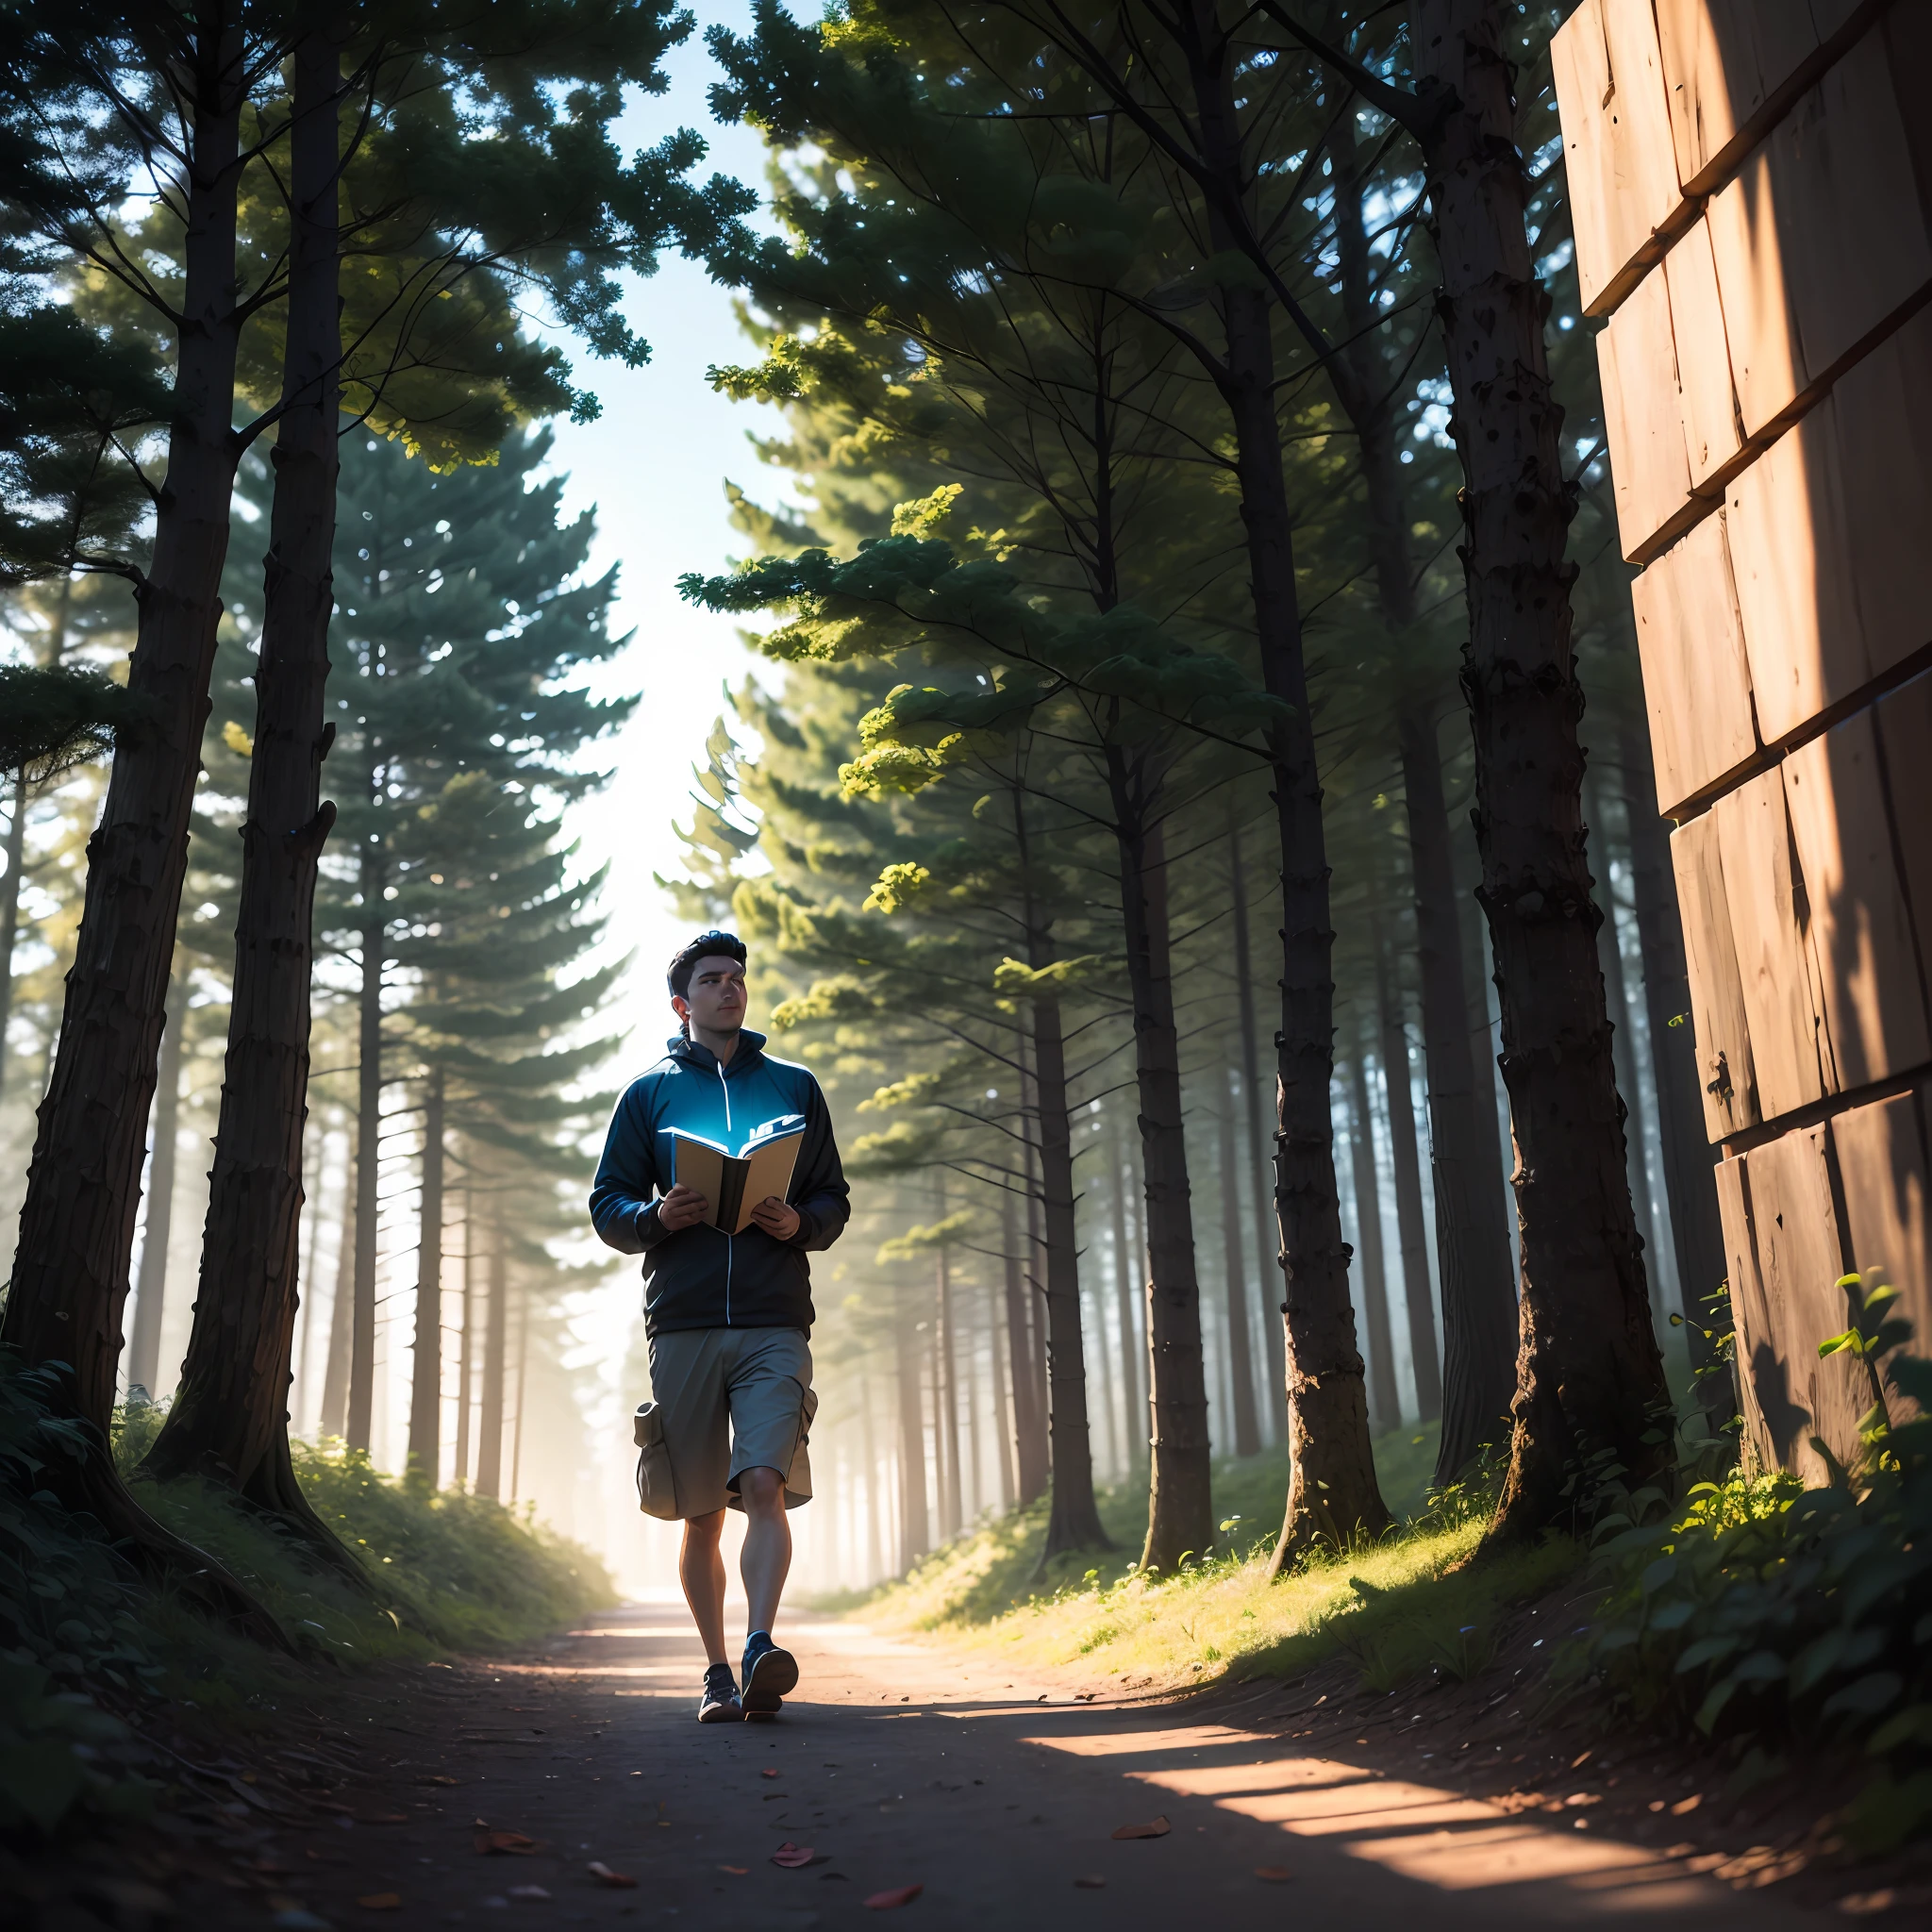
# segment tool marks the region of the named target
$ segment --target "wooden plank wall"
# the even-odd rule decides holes
[[[1816,1343],[1849,1316],[1840,1276],[1874,1270],[1897,1286],[1923,1352],[1932,1351],[1932,1268],[1927,1203],[1932,1125],[1932,118],[1909,92],[1932,63],[1932,0],[1584,0],[1556,38],[1554,55],[1584,308],[1606,321],[1598,339],[1622,549],[1641,569],[1632,591],[1662,814],[1672,831],[1709,1137],[1724,1154],[1718,1172],[1748,1439],[1763,1463],[1824,1479],[1814,1437],[1847,1460],[1872,1391],[1855,1364],[1818,1360]]]

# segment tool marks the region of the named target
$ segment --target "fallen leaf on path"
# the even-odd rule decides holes
[[[591,1861],[588,1867],[590,1873],[607,1887],[616,1889],[636,1889],[638,1882],[635,1877],[617,1872],[601,1861]]]
[[[541,1842],[519,1831],[491,1829],[479,1820],[474,1841],[478,1855],[500,1855],[531,1856],[540,1848]]]
[[[1294,1874],[1290,1868],[1278,1866],[1262,1866],[1255,1868],[1254,1875],[1260,1879],[1271,1882],[1283,1882],[1291,1879]]]
[[[734,1875],[747,1875],[749,1868],[724,1864],[716,1868],[719,1872]]]
[[[814,1849],[808,1846],[800,1846],[791,1841],[786,1841],[771,1856],[770,1862],[777,1866],[790,1869],[803,1868],[812,1863],[816,1856]]]
[[[921,1895],[924,1889],[923,1884],[915,1884],[874,1893],[863,1901],[865,1907],[875,1910],[891,1909],[908,1905]]]
[[[1107,1881],[1104,1876],[1097,1874],[1087,1874],[1074,1877],[1073,1883],[1076,1889],[1105,1889]]]
[[[1167,1816],[1163,1815],[1145,1823],[1124,1824],[1111,1833],[1112,1840],[1121,1840],[1153,1839],[1168,1835],[1172,1828]]]
[[[358,1897],[356,1902],[360,1908],[372,1910],[387,1910],[399,1908],[401,1903],[400,1894],[393,1892],[380,1892]]]
[[[777,1768],[766,1768],[761,1770],[760,1774],[763,1778],[774,1779],[777,1777],[779,1774]]]
[[[538,1885],[531,1884],[508,1888],[508,1894],[510,1898],[539,1901],[548,1901],[552,1895],[547,1890]]]

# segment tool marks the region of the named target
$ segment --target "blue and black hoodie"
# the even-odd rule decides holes
[[[722,1066],[708,1048],[680,1036],[669,1041],[664,1058],[627,1088],[614,1113],[590,1200],[592,1223],[603,1242],[618,1251],[644,1256],[646,1334],[715,1327],[793,1327],[808,1331],[814,1320],[807,1253],[829,1248],[845,1227],[851,1208],[825,1101],[815,1077],[804,1067],[766,1056],[764,1035],[744,1029],[728,1065]],[[800,1218],[792,1240],[783,1242],[754,1225],[735,1237],[703,1224],[666,1234],[658,1225],[658,1198],[673,1185],[673,1126],[736,1151],[760,1127],[804,1119],[804,1135],[787,1198]]]

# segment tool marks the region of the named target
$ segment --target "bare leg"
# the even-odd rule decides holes
[[[785,1507],[783,1480],[775,1470],[759,1466],[743,1472],[740,1479],[740,1493],[748,1521],[741,1559],[741,1574],[748,1603],[748,1630],[772,1631],[791,1557],[791,1539]]]
[[[719,1541],[725,1513],[722,1510],[686,1520],[679,1557],[679,1578],[686,1600],[706,1650],[708,1665],[728,1661],[724,1643],[724,1610],[726,1576]]]

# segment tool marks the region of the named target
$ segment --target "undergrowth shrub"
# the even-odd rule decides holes
[[[1650,1523],[1606,1518],[1596,1561],[1609,1590],[1578,1660],[1631,1715],[1662,1727],[1697,1732],[1728,1746],[1746,1782],[1772,1768],[1787,1742],[1853,1748],[1873,1761],[1874,1775],[1846,1819],[1854,1841],[1874,1850],[1898,1843],[1932,1816],[1932,1364],[1900,1352],[1911,1330],[1890,1313],[1896,1291],[1850,1275],[1840,1286],[1858,1292],[1859,1314],[1849,1329],[1820,1343],[1820,1355],[1845,1353],[1866,1364],[1874,1401],[1860,1425],[1861,1455],[1849,1470],[1812,1438],[1834,1475],[1829,1487],[1807,1490],[1792,1475],[1739,1471],[1724,1480],[1694,1483],[1682,1503]],[[1898,1398],[1918,1407],[1910,1421],[1893,1422]]]
[[[213,1624],[171,1590],[152,1586],[126,1564],[91,1519],[64,1509],[42,1480],[51,1463],[84,1453],[83,1426],[57,1414],[58,1370],[26,1370],[0,1356],[0,1827],[52,1831],[79,1807],[120,1815],[147,1807],[155,1791],[136,1769],[146,1752],[126,1722],[156,1697],[190,1702],[220,1717],[248,1719],[274,1707],[299,1668]],[[150,1513],[225,1566],[277,1620],[300,1651],[347,1666],[433,1655],[443,1648],[497,1649],[530,1639],[615,1599],[609,1577],[594,1556],[548,1530],[529,1511],[383,1475],[358,1451],[295,1444],[295,1467],[311,1506],[370,1573],[370,1593],[317,1563],[302,1543],[223,1489],[193,1480],[158,1485],[137,1479],[136,1495]],[[158,1432],[164,1408],[138,1399],[116,1416],[114,1453],[124,1474],[131,1474]]]

